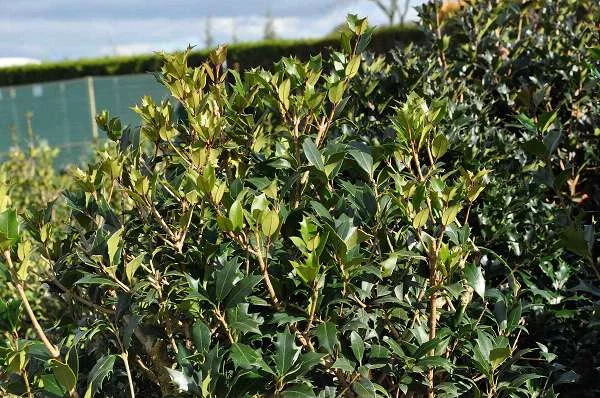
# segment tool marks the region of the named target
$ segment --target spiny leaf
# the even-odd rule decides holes
[[[204,354],[209,351],[211,340],[211,332],[207,325],[202,321],[197,321],[192,328],[192,339],[196,348],[199,352]]]
[[[104,381],[113,370],[114,363],[117,356],[115,355],[109,355],[100,357],[88,375],[88,386],[84,398],[92,398],[102,387]]]
[[[287,330],[282,333],[277,333],[277,338],[275,342],[276,350],[274,360],[276,373],[281,377],[285,376],[290,370],[298,358],[300,351],[300,347],[296,346],[295,341],[295,337]]]
[[[236,367],[240,367],[245,369],[249,369],[257,365],[259,360],[263,361],[260,353],[256,350],[247,345],[240,343],[233,343],[230,350],[230,357]]]
[[[229,293],[233,287],[235,278],[237,277],[239,267],[239,263],[234,259],[229,259],[231,260],[226,261],[223,267],[219,270],[215,272],[215,290],[216,298],[217,302],[221,302]]]

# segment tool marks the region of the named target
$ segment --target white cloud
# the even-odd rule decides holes
[[[212,34],[216,43],[231,42],[234,23],[237,38],[241,41],[250,41],[262,38],[265,20],[264,15],[270,6],[274,19],[276,31],[280,37],[289,38],[317,37],[328,33],[344,20],[346,14],[350,12],[369,17],[370,24],[378,25],[385,24],[386,18],[372,2],[365,0],[279,0],[275,2],[264,0],[195,0],[171,0],[167,2],[156,0],[26,0],[16,1],[0,0],[0,57],[27,57],[50,60],[108,55],[127,55],[163,50],[168,51],[185,48],[189,43],[201,47],[204,43],[204,26],[207,16],[211,16]],[[416,4],[422,0],[412,0]]]

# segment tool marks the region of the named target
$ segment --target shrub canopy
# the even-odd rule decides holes
[[[583,358],[597,365],[598,306],[597,189],[599,102],[598,5],[591,2],[533,0],[528,2],[473,3],[444,16],[435,2],[420,9],[427,38],[422,45],[395,51],[392,63],[366,52],[372,33],[365,20],[351,15],[339,50],[303,61],[285,57],[268,70],[225,71],[226,48],[218,47],[200,67],[188,67],[189,52],[165,56],[159,80],[171,91],[174,103],[144,98],[135,109],[141,120],[140,127],[123,126],[106,111],[97,120],[112,142],[98,151],[96,163],[75,173],[76,187],[63,194],[71,219],[65,227],[53,220],[51,208],[25,213],[20,223],[12,208],[0,213],[0,243],[4,250],[4,269],[27,308],[25,245],[33,243],[42,260],[50,264],[49,279],[65,312],[53,318],[52,328],[26,325],[15,299],[0,307],[6,339],[0,353],[6,375],[0,386],[13,393],[39,392],[47,396],[135,396],[275,397],[530,396],[555,397],[576,382],[592,397],[598,390],[597,376]]]

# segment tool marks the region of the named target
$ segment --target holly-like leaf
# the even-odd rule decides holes
[[[275,370],[278,376],[283,377],[289,372],[296,361],[300,353],[300,347],[296,346],[295,341],[295,337],[286,328],[286,331],[282,333],[277,333],[277,338],[275,342],[276,351],[273,358],[275,365]]]
[[[329,322],[325,322],[320,324],[317,328],[316,333],[321,347],[327,351],[328,353],[332,353],[338,341],[337,336],[337,327],[335,323]]]
[[[204,354],[209,351],[211,340],[211,332],[207,325],[202,321],[197,321],[192,328],[192,340],[196,347],[197,351]]]
[[[230,350],[230,357],[236,367],[240,367],[244,369],[249,369],[257,365],[258,361],[261,360],[262,362],[262,357],[258,350],[256,350],[247,345],[240,343],[233,343]]]
[[[215,293],[217,302],[222,302],[224,298],[228,295],[234,286],[234,282],[238,275],[239,263],[234,259],[229,259],[224,265],[221,269],[215,272]]]
[[[117,357],[116,355],[108,355],[100,357],[88,375],[88,386],[84,398],[92,398],[97,392],[101,390],[102,385],[105,380],[113,370],[114,364]]]

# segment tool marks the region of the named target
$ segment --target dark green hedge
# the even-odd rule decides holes
[[[15,85],[77,78],[87,76],[121,75],[156,71],[160,68],[161,58],[155,54],[148,54],[124,57],[110,57],[72,61],[12,67],[0,69],[0,86]],[[236,44],[228,47],[229,64],[233,65],[237,63],[241,69],[259,66],[265,67],[271,65],[273,61],[284,56],[294,55],[301,59],[305,59],[332,46],[338,46],[339,40],[336,34],[320,39],[296,40],[276,40]],[[370,48],[376,52],[384,52],[402,43],[419,42],[423,40],[423,34],[418,28],[410,26],[381,28],[375,32]],[[199,65],[207,54],[208,50],[201,50],[193,53],[190,59],[192,65]]]

